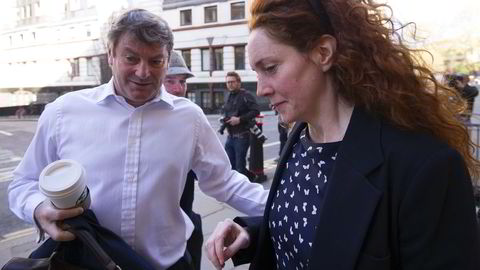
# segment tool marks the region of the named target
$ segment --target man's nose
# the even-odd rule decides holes
[[[150,75],[150,68],[147,62],[144,61],[140,61],[140,62],[137,66],[136,70],[135,75],[140,78],[148,78]]]

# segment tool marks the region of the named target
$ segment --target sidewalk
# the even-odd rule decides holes
[[[245,215],[240,212],[223,203],[218,202],[213,198],[207,196],[196,186],[195,188],[194,211],[198,213],[202,216],[202,223],[204,238],[206,240],[214,230],[217,223],[227,218]],[[0,266],[3,266],[10,258],[15,256],[20,257],[26,257],[39,245],[35,243],[36,234],[34,228],[19,231],[8,235],[7,239],[0,241]],[[267,181],[261,184],[267,189],[270,187],[276,165],[271,161],[265,161],[265,173],[267,176]],[[215,269],[202,251],[202,270],[211,270]],[[230,260],[226,264],[224,269],[232,269],[241,270],[248,269],[248,265],[234,267]]]
[[[14,115],[10,115],[12,116],[0,116],[0,121],[37,121],[39,117],[39,115],[27,115],[21,118],[18,118]]]

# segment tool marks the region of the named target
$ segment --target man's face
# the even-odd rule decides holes
[[[165,77],[164,84],[165,87],[167,92],[173,95],[180,97],[185,97],[186,95],[187,88],[186,79],[187,79],[187,75],[183,74],[178,74],[176,75],[168,75]]]
[[[226,81],[227,89],[230,91],[234,91],[240,89],[241,84],[237,79],[236,77],[232,76],[228,76],[226,77]]]
[[[166,73],[168,60],[168,52],[166,46],[157,45],[159,44],[150,45],[140,42],[134,35],[127,33],[120,38],[115,49],[109,49],[108,60],[113,72],[115,90],[117,94],[124,97],[129,104],[135,107],[141,106],[156,96],[159,91]]]

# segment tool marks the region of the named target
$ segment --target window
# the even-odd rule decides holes
[[[80,71],[79,58],[74,58],[74,59],[70,61],[71,67],[71,72],[70,77],[78,77],[80,75]]]
[[[235,20],[244,19],[245,17],[245,3],[243,2],[238,2],[236,3],[232,3],[231,6],[231,20]]]
[[[217,106],[215,107],[219,107],[221,108],[224,104],[224,93],[223,91],[221,92],[214,92],[214,104]]]
[[[40,1],[37,1],[35,4],[35,16],[41,16],[42,14],[41,6],[40,5]]]
[[[186,10],[181,10],[180,13],[180,25],[183,26],[188,25],[192,25],[192,10],[190,9]]]
[[[191,50],[182,50],[181,53],[189,70],[191,70]]]
[[[31,6],[30,5],[26,5],[25,16],[25,18],[33,17],[32,16]]]
[[[196,100],[196,92],[191,91],[187,91],[187,95],[186,97],[193,102],[197,101]]]
[[[86,30],[86,35],[87,37],[91,37],[91,32],[90,28],[91,28],[89,24],[88,24],[85,26]]]
[[[215,6],[208,6],[210,7],[205,7],[205,23],[208,23],[217,22],[217,7]]]
[[[235,70],[244,70],[245,68],[245,46],[236,46],[238,47],[234,47],[234,56],[235,66]]]
[[[89,57],[85,60],[87,60],[87,74],[88,76],[92,76],[96,74],[94,72],[94,67],[93,58],[91,57]]]
[[[209,71],[210,69],[210,62],[209,49],[203,49],[201,50],[202,64],[202,71]]]
[[[206,108],[211,108],[211,97],[209,92],[202,92],[201,95],[201,107]]]
[[[214,70],[223,70],[223,48],[215,48],[214,51]]]
[[[212,67],[212,71],[215,70],[223,70],[223,48],[213,48],[213,54],[212,61],[213,59]],[[202,49],[202,71],[209,71],[210,69],[210,51],[207,47],[206,49]]]

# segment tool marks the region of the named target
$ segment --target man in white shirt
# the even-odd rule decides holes
[[[38,122],[37,131],[21,162],[14,172],[14,179],[9,186],[9,201],[11,210],[22,219],[35,224],[57,241],[69,241],[75,237],[61,228],[61,220],[82,214],[83,208],[60,210],[53,207],[38,190],[38,178],[43,168],[57,159],[73,159],[85,166],[87,182],[92,200],[91,208],[95,213],[100,223],[120,236],[158,269],[179,269],[178,264],[184,259],[187,241],[193,230],[192,222],[179,206],[187,175],[191,169],[196,172],[200,189],[208,195],[228,204],[248,215],[262,215],[268,193],[261,185],[250,183],[246,177],[231,169],[229,160],[220,142],[200,108],[190,101],[167,93],[162,85],[173,45],[173,35],[166,22],[148,11],[136,9],[125,12],[113,23],[108,35],[108,59],[114,78],[108,83],[98,87],[65,94],[46,107]]]

